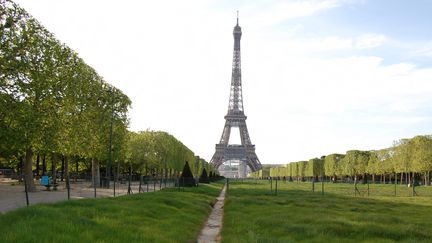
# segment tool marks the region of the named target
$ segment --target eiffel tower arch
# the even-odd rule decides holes
[[[216,146],[215,152],[210,162],[216,168],[218,168],[226,162],[233,160],[240,161],[239,166],[245,166],[249,167],[251,171],[256,171],[262,168],[262,166],[255,152],[255,145],[252,144],[247,127],[246,122],[247,117],[244,112],[242,88],[241,69],[240,41],[242,33],[241,28],[238,23],[238,15],[237,17],[237,23],[233,30],[234,42],[233,60],[232,69],[232,76],[230,90],[230,95],[227,115],[225,117],[225,124],[220,141]],[[232,127],[238,128],[240,133],[240,138],[241,144],[229,144]]]

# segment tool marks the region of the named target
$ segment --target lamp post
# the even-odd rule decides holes
[[[110,182],[110,172],[112,161],[112,142],[113,128],[114,110],[114,93],[111,87],[108,92],[110,93],[111,99],[111,114],[110,125],[109,144],[109,152],[107,168],[106,172],[106,176],[107,180],[106,183],[107,188],[109,188]]]

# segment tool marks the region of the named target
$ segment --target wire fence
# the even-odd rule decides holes
[[[17,208],[40,203],[50,203],[74,199],[112,197],[122,196],[130,194],[153,192],[158,191],[164,188],[180,187],[179,178],[173,178],[142,177],[135,181],[124,179],[115,181],[111,180],[108,184],[102,180],[102,183],[95,186],[90,180],[71,180],[67,177],[62,181],[56,181],[55,186],[53,183],[48,186],[41,185],[41,180],[35,180],[36,192],[27,192],[26,181],[22,176],[21,180],[9,178],[0,178],[0,212],[3,213]]]
[[[409,186],[402,184],[389,183],[385,184],[365,182],[357,183],[354,182],[350,183],[319,181],[292,181],[275,178],[259,179],[251,179],[229,179],[229,183],[245,184],[249,187],[267,191],[272,194],[276,195],[286,193],[290,191],[298,191],[311,192],[325,194],[334,194],[357,197],[432,197],[432,186],[420,185],[422,186],[411,185]]]

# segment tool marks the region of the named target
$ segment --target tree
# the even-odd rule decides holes
[[[202,183],[208,183],[206,184],[210,183],[209,176],[208,178],[207,172],[205,168],[203,168],[200,178],[199,177],[199,182]]]
[[[370,156],[368,151],[351,150],[346,152],[346,154],[341,163],[342,164],[343,172],[346,175],[354,177],[354,180],[357,181],[359,175],[365,175],[366,171],[367,164],[369,160],[369,156]]]
[[[181,186],[190,187],[196,186],[196,183],[190,168],[188,161],[186,161],[181,175],[179,179],[180,180],[179,182]]]
[[[336,177],[339,175],[341,175],[341,168],[340,163],[341,161],[344,157],[344,155],[340,154],[329,154],[331,155],[327,155],[324,160],[324,167],[325,175],[327,176],[331,176],[334,182],[335,180],[336,182]]]
[[[424,174],[424,183],[429,186],[430,182],[430,172],[432,169],[432,136],[417,136],[412,139],[413,154],[412,155],[412,168],[413,172],[418,172]]]
[[[307,176],[312,177],[315,181],[320,175],[321,177],[324,173],[324,161],[318,158],[316,158],[309,160],[307,163]]]

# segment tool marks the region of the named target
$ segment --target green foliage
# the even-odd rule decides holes
[[[429,175],[432,170],[432,135],[416,136],[410,139],[402,139],[395,141],[392,147],[384,149],[368,151],[351,150],[344,154],[332,154],[307,161],[294,162],[287,164],[283,170],[279,167],[270,168],[271,175],[281,177],[288,176],[302,179],[305,177],[318,177],[323,171],[325,176],[332,177],[339,177],[348,176],[356,178],[359,176],[372,175],[382,175],[398,173],[421,173],[426,184],[430,180]],[[259,175],[253,174],[253,178]],[[399,178],[403,177],[400,174]]]
[[[432,169],[432,136],[417,136],[412,139],[410,144],[414,153],[412,153],[412,166],[416,171],[421,172],[431,171]]]
[[[25,11],[10,0],[0,1],[0,43],[0,148],[2,155],[9,159],[22,156],[26,152],[26,175],[31,182],[32,155],[34,151],[45,153],[49,152],[70,156],[93,158],[106,161],[110,150],[108,146],[109,132],[112,126],[113,134],[113,148],[117,159],[122,159],[128,126],[127,112],[131,102],[128,97],[118,89],[108,84],[71,49],[59,41],[36,20]]]
[[[204,168],[210,171],[214,172],[214,168],[206,161],[194,155],[194,153],[182,143],[173,136],[168,133],[160,131],[148,131],[133,132],[129,132],[129,138],[127,144],[126,161],[130,162],[134,170],[140,173],[148,175],[151,174],[162,176],[171,176],[178,175],[184,166],[184,162],[188,160],[195,161],[192,174],[199,175],[198,170],[200,171]]]
[[[298,163],[298,171],[299,177],[304,178],[306,175],[307,177],[307,166],[308,162],[306,161],[301,161],[296,163]]]
[[[324,167],[325,175],[328,176],[337,176],[342,175],[342,172],[340,168],[340,162],[344,157],[344,155],[340,154],[329,154],[331,155],[327,155],[324,160]]]
[[[315,158],[308,161],[306,171],[306,176],[311,177],[316,177],[324,175],[324,160],[316,158]]]
[[[347,152],[344,158],[342,159],[341,163],[343,170],[344,175],[355,176],[362,174],[365,174],[366,172],[367,165],[369,160],[370,152],[366,151],[352,150],[351,151],[347,151]]]

